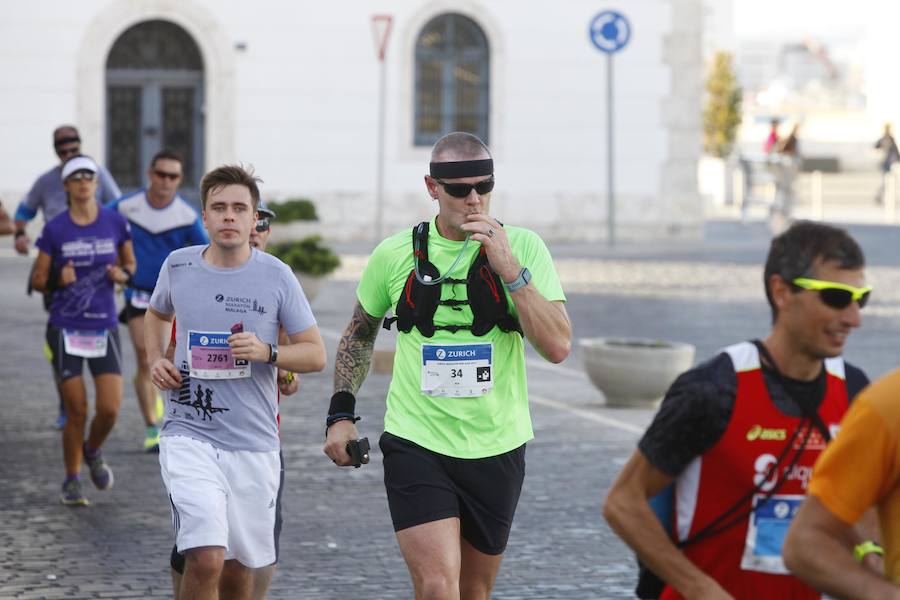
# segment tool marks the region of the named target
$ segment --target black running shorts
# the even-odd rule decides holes
[[[125,304],[125,305],[118,315],[118,320],[122,325],[127,325],[129,321],[136,317],[141,317],[145,315],[147,309],[136,308],[130,302]]]
[[[504,552],[524,479],[525,465],[525,445],[500,455],[479,459],[459,459],[435,453],[407,440],[385,432],[381,437],[379,444],[383,455],[384,477],[390,511],[395,531],[455,516],[460,519],[461,536],[477,550],[488,555],[499,555]]]
[[[57,378],[61,381],[82,375],[84,361],[87,360],[91,374],[95,377],[102,374],[122,374],[122,354],[119,334],[117,329],[108,330],[108,336],[107,351],[105,356],[96,358],[85,358],[65,353],[65,348],[62,330],[48,323],[45,337],[52,356],[51,362]]]

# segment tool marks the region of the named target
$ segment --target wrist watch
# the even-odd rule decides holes
[[[272,343],[268,345],[270,349],[268,361],[269,364],[275,364],[277,360],[278,356],[278,347],[276,343]]]
[[[527,285],[533,277],[527,267],[523,267],[519,273],[518,277],[510,283],[503,282],[505,287],[509,292],[513,292]]]

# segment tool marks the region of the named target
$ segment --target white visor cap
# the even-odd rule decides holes
[[[67,161],[62,167],[61,178],[63,182],[71,175],[76,172],[82,170],[90,171],[94,173],[98,173],[98,167],[92,159],[86,156],[77,156]]]

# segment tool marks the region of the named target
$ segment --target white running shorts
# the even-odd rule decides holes
[[[225,547],[227,560],[236,559],[245,567],[256,568],[276,563],[277,545],[276,516],[279,502],[280,470],[279,452],[233,451],[218,449],[208,443],[183,436],[163,436],[160,441],[160,463],[162,477],[170,498],[178,552],[182,553],[193,548],[208,546]]]

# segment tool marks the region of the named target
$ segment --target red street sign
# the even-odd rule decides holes
[[[387,45],[391,30],[392,24],[392,15],[373,15],[371,20],[373,39],[375,46],[377,56],[379,61],[384,61]]]

